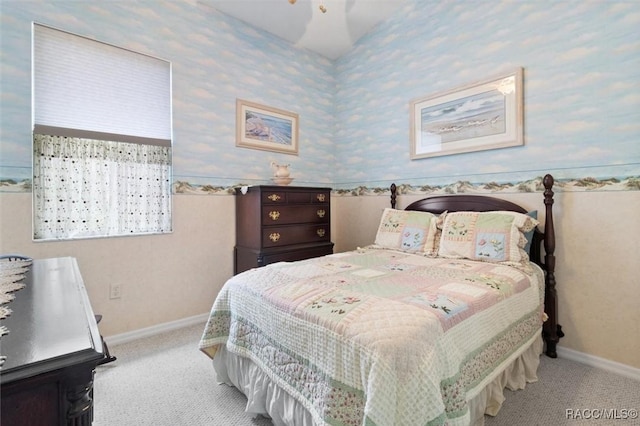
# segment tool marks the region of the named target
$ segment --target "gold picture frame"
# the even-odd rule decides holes
[[[410,104],[410,156],[412,160],[432,157],[524,145],[523,108],[523,68],[518,68],[512,72],[493,77],[462,87],[414,100]]]
[[[298,155],[298,148],[299,118],[298,114],[280,109],[240,99],[236,99],[236,146],[241,147]]]

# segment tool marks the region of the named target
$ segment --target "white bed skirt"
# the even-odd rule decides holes
[[[217,375],[218,382],[236,387],[248,397],[246,412],[263,415],[271,418],[275,426],[314,426],[313,418],[303,405],[278,386],[250,360],[230,353],[223,347],[218,350],[213,360],[213,365]],[[503,391],[506,388],[513,390],[524,389],[526,383],[537,382],[537,372],[543,347],[543,340],[539,335],[529,347],[469,402],[471,424],[479,426],[484,424],[484,413],[495,417],[505,399]]]

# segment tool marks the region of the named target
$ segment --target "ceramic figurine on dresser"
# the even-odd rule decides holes
[[[290,169],[289,171],[290,164],[280,165],[272,161],[271,166],[274,171],[274,174],[272,178],[273,182],[278,185],[285,186],[291,183],[293,179],[290,175]]]

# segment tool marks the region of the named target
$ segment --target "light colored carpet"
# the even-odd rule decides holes
[[[117,361],[97,367],[94,382],[94,426],[142,426],[146,425],[167,426],[234,425],[271,426],[271,421],[263,417],[244,413],[246,399],[236,388],[217,384],[210,358],[198,350],[198,343],[205,324],[189,327],[109,348],[111,354],[117,357]]]
[[[246,398],[234,388],[217,384],[210,359],[198,350],[198,341],[205,325],[198,325],[109,348],[112,354],[118,357],[117,361],[97,367],[94,385],[94,426],[152,425],[157,426],[205,425],[218,426],[271,426],[271,421],[263,417],[245,413]],[[496,418],[486,417],[487,426],[518,425],[579,425],[584,424],[603,425],[607,424],[640,425],[640,420],[574,420],[566,418],[566,409],[594,409],[619,410],[640,409],[640,382],[563,359],[552,360],[543,355],[539,371],[539,381],[528,385],[524,391],[505,391],[506,401]]]

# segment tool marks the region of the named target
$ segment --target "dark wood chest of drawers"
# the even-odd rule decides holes
[[[8,304],[14,312],[1,323],[9,329],[9,334],[2,337],[2,355],[7,357],[0,373],[1,412],[0,417],[2,425],[53,426],[57,425],[90,426],[93,418],[93,386],[94,370],[104,356],[102,344],[96,322],[76,260],[72,258],[35,259],[24,281],[27,286],[15,294],[15,300]]]
[[[236,240],[234,273],[239,273],[249,269],[281,261],[294,261],[333,253],[333,246],[330,235],[330,188],[267,186],[255,186],[248,188],[244,195],[239,187],[236,191]]]

